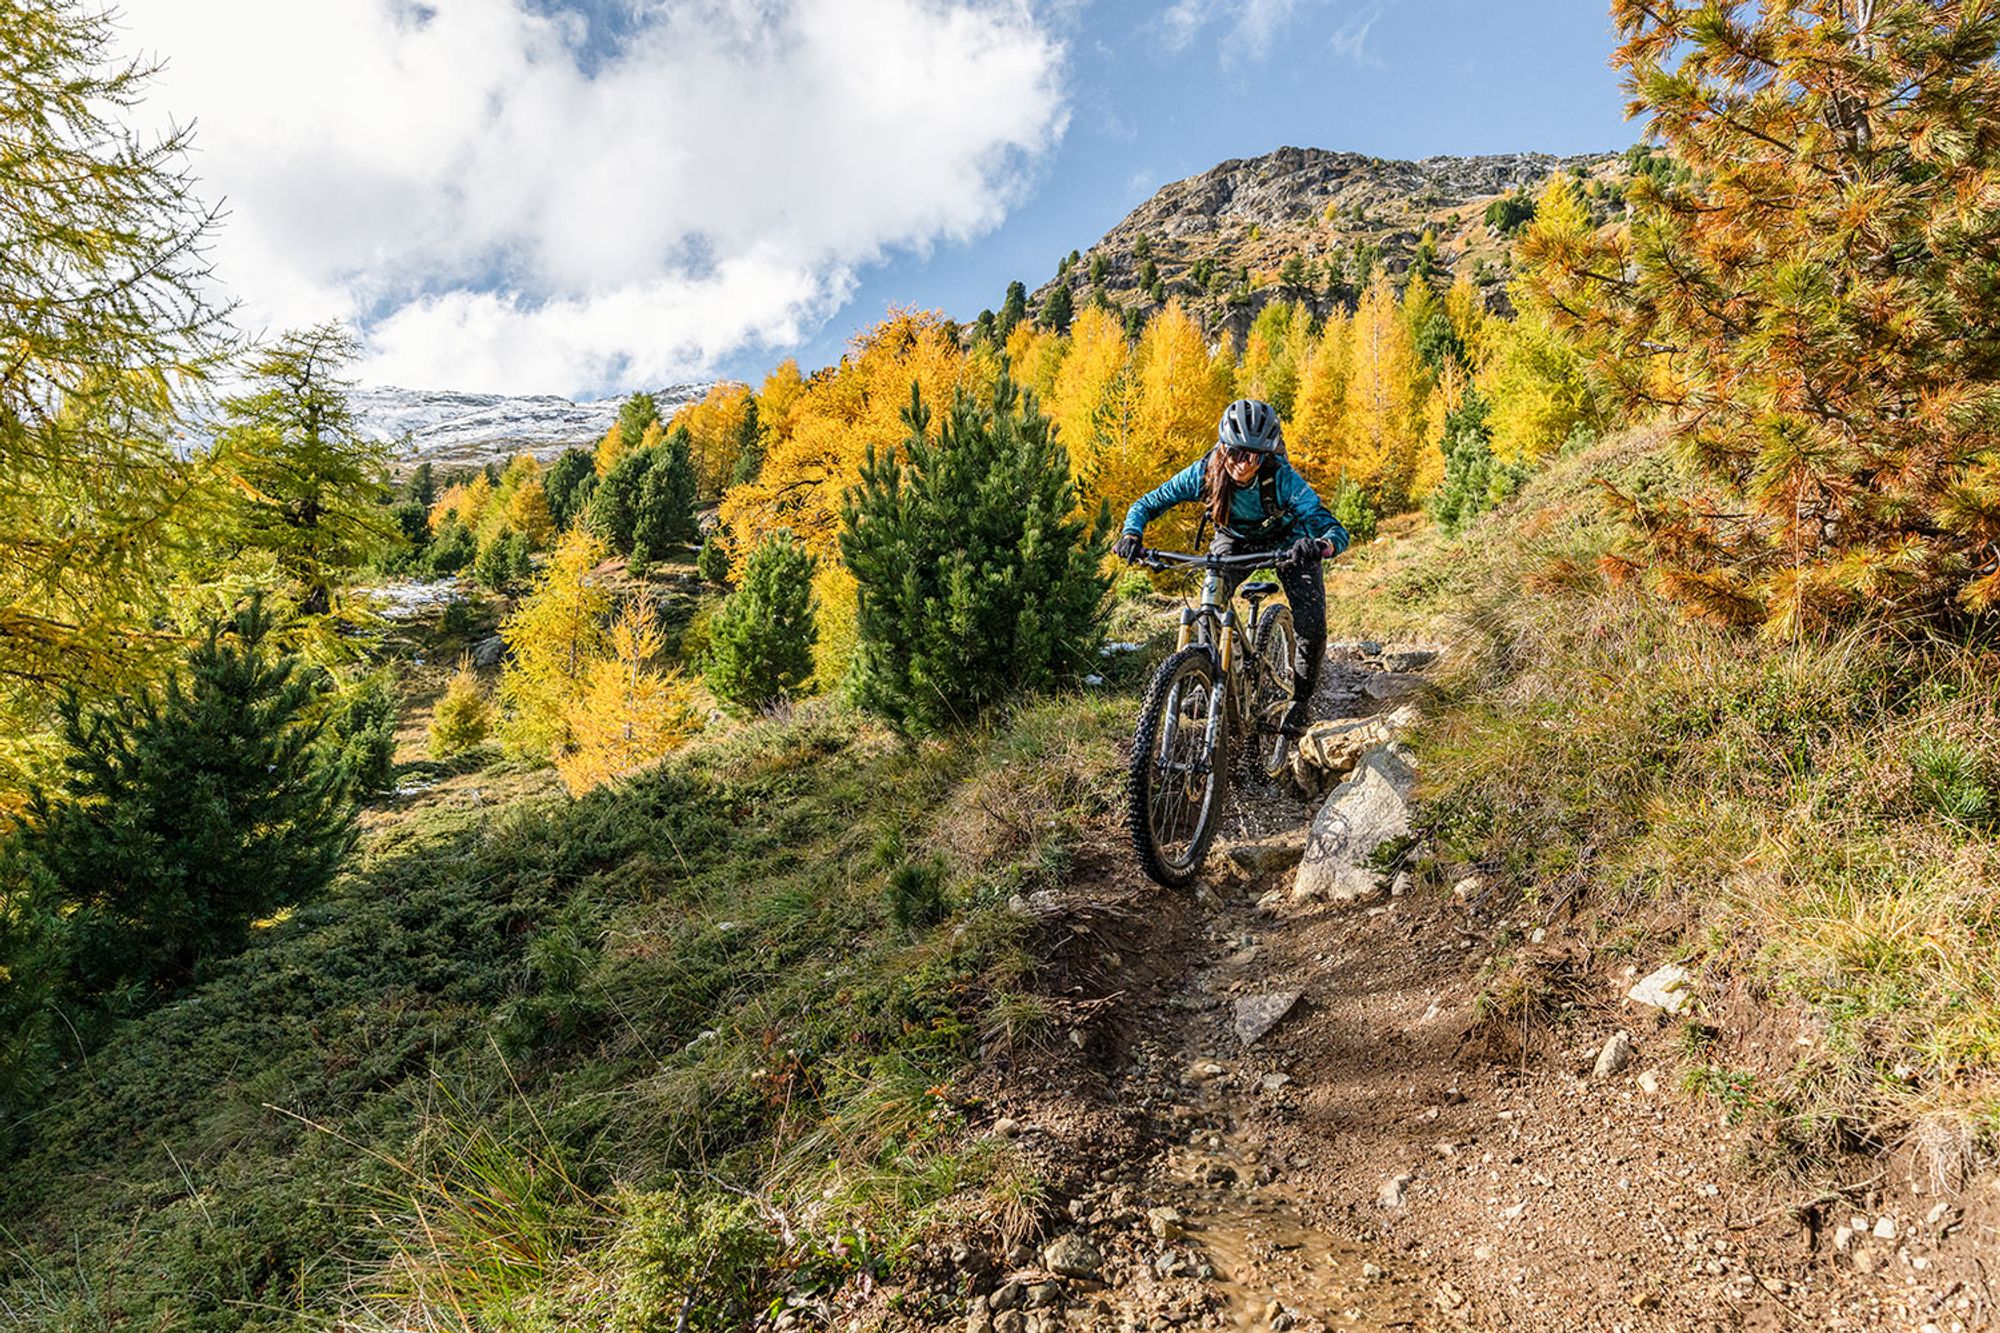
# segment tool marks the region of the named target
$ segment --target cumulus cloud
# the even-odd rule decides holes
[[[362,373],[372,381],[512,391],[588,392],[697,376],[734,351],[794,342],[828,316],[854,287],[857,269],[891,251],[971,238],[1003,219],[1024,163],[1049,150],[1064,130],[1060,43],[1021,0],[681,0],[635,7],[607,46],[580,12],[522,0],[128,0],[124,20],[136,45],[168,61],[148,106],[196,126],[196,171],[229,213],[213,257],[248,326],[277,328],[337,316],[358,324],[369,349]]]

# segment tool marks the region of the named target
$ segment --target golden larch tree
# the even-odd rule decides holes
[[[1345,421],[1348,382],[1352,372],[1352,320],[1338,310],[1329,316],[1303,363],[1294,411],[1286,423],[1287,448],[1292,461],[1317,487],[1327,491],[1350,470],[1351,460]]]
[[[676,672],[659,670],[653,665],[664,645],[664,635],[648,603],[642,597],[629,603],[608,632],[608,652],[590,662],[582,686],[567,711],[568,743],[553,756],[558,773],[573,797],[658,762],[700,732],[702,723],[692,684]]]
[[[1396,513],[1410,506],[1422,437],[1423,366],[1387,275],[1379,276],[1364,295],[1355,314],[1352,333],[1352,368],[1346,394],[1345,428],[1350,441],[1348,476],[1369,492],[1379,510]]]
[[[609,551],[598,538],[576,527],[562,535],[553,553],[518,608],[502,622],[501,631],[511,650],[501,676],[500,697],[506,712],[503,734],[510,751],[537,757],[554,757],[569,746],[571,709],[586,687],[592,664],[604,655],[606,643],[604,621],[611,604],[611,594],[594,573]]]

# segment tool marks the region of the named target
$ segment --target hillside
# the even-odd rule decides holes
[[[442,469],[482,466],[526,451],[545,461],[569,447],[594,445],[616,420],[623,397],[576,402],[556,395],[509,395],[377,386],[355,389],[349,400],[363,435],[400,447],[394,465],[401,470],[427,460]],[[684,404],[699,400],[709,387],[705,384],[680,384],[652,391],[663,412],[670,413]]]
[[[1227,326],[1241,334],[1264,303],[1281,295],[1303,297],[1319,308],[1336,301],[1351,303],[1365,265],[1400,275],[1411,266],[1424,234],[1432,233],[1443,269],[1476,273],[1495,308],[1503,308],[1509,238],[1484,220],[1488,204],[1523,191],[1532,196],[1553,171],[1570,170],[1608,184],[1615,184],[1621,159],[1613,154],[1560,157],[1534,153],[1395,161],[1321,149],[1285,147],[1260,157],[1226,161],[1197,176],[1165,185],[1032,295],[1037,310],[1058,286],[1067,287],[1078,310],[1099,291],[1121,308],[1147,311],[1158,306],[1141,280],[1150,259],[1168,295],[1180,295],[1211,329]],[[1294,255],[1305,261],[1308,284],[1296,289],[1280,287],[1279,272]],[[1239,282],[1246,267],[1252,281],[1246,290]]]

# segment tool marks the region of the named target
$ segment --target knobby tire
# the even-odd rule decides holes
[[[1140,866],[1150,878],[1170,888],[1185,888],[1199,875],[1217,828],[1228,791],[1228,701],[1217,698],[1218,667],[1209,648],[1196,644],[1172,654],[1157,670],[1148,689],[1134,737],[1128,776],[1128,815],[1133,844]],[[1184,690],[1198,685],[1206,701],[1202,717],[1219,710],[1215,747],[1203,756],[1207,771],[1202,803],[1182,850],[1177,853],[1161,846],[1155,826],[1159,800],[1172,798],[1175,793],[1159,784],[1169,776],[1155,765],[1170,703],[1186,696]],[[1205,739],[1191,750],[1206,749]]]

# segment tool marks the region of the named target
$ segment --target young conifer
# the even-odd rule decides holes
[[[710,637],[703,674],[712,694],[736,711],[754,711],[793,694],[813,675],[813,647],[816,629],[812,590],[815,560],[789,532],[779,532],[750,554],[741,586],[725,600],[710,622]]]

